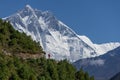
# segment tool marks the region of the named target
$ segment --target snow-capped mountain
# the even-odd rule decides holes
[[[47,11],[42,11],[35,9],[32,8],[28,5],[27,4],[25,8],[10,16],[3,19],[10,21],[14,28],[19,31],[22,32],[26,33],[26,34],[31,36],[34,41],[40,42],[41,45],[46,53],[46,58],[49,53],[52,56],[50,57],[57,60],[66,59],[67,59],[73,62],[79,59],[91,57],[98,56],[107,52],[108,51],[113,49],[119,46],[120,46],[120,43],[109,43],[100,45],[94,44],[86,37],[84,36],[80,36],[75,33],[75,32],[62,22],[55,17],[51,12]]]

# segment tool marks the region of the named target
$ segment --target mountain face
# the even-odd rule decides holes
[[[109,80],[120,80],[120,72],[118,73]]]
[[[68,59],[69,61],[73,62],[80,59],[85,58],[98,56],[107,52],[108,51],[113,49],[119,46],[120,46],[120,43],[109,43],[100,45],[96,44],[94,44],[85,36],[80,36],[75,33],[75,32],[62,22],[57,19],[52,13],[48,11],[43,11],[45,12],[35,9],[31,8],[29,5],[25,5],[27,6],[23,9],[12,15],[8,17],[4,18],[5,20],[10,21],[14,28],[20,32],[23,32],[32,37],[32,39],[40,43],[46,53],[46,58],[47,57],[48,57],[47,55],[50,54],[51,58],[58,60],[64,59]]]
[[[97,57],[85,59],[79,60],[73,63],[74,66],[78,69],[80,69],[81,66],[84,70],[89,72],[90,74],[95,76],[95,80],[108,80],[112,77],[119,72],[120,72],[120,61],[119,63],[120,59],[120,47],[119,47],[115,49],[111,51],[110,51],[107,53],[103,55]]]

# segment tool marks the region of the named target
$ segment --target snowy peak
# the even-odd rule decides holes
[[[29,9],[33,9],[32,8],[31,6],[27,4],[25,7]]]
[[[25,8],[18,12],[19,14],[30,15],[35,15],[35,14],[34,10],[31,6],[27,5],[24,7]]]
[[[27,11],[31,11],[34,12],[33,8],[29,5],[26,5],[24,9]]]
[[[95,44],[86,36],[82,36],[78,35],[80,39],[81,39],[87,44],[92,47],[95,51],[96,53],[97,51],[98,56],[108,52],[109,51],[114,49],[120,46],[120,43],[118,42],[113,42],[101,44]]]
[[[79,59],[91,57],[94,57],[103,54],[103,52],[110,51],[108,50],[113,49],[113,47],[109,49],[106,45],[106,51],[102,51],[101,47],[104,48],[103,44],[102,46],[94,44],[93,44],[91,40],[85,36],[79,36],[71,29],[61,21],[56,18],[51,12],[47,11],[43,11],[35,9],[34,9],[28,5],[26,5],[26,7],[18,12],[14,14],[11,16],[4,18],[5,19],[9,21],[10,21],[14,28],[20,32],[23,32],[32,37],[32,39],[40,43],[46,53],[46,56],[47,58],[49,53],[51,56],[51,58],[58,60],[64,59],[68,59],[70,61],[75,61]],[[116,47],[116,43],[114,48],[116,48],[119,44]],[[109,45],[112,46],[114,45]]]

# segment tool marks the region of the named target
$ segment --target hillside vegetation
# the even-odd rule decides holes
[[[27,36],[23,33],[21,33],[13,29],[13,27],[9,24],[11,23],[1,20],[0,21],[0,80],[94,80],[94,76],[90,77],[87,72],[83,72],[83,71],[81,68],[78,72],[73,66],[73,65],[68,62],[67,61],[67,60],[60,61],[56,61],[51,59],[46,59],[43,57],[38,58],[34,59],[35,58],[29,58],[23,59],[22,56],[24,54],[30,55],[37,54],[44,54],[44,52],[39,44],[32,40],[30,36]],[[19,58],[19,56],[14,55],[17,54],[21,54],[22,52],[21,58]]]
[[[40,45],[38,44],[40,43],[36,43],[36,42],[32,40],[30,36],[26,36],[26,34],[25,33],[21,33],[14,29],[9,22],[4,21],[0,19],[0,51],[3,51],[7,53],[7,52],[12,53],[29,53],[33,54],[38,53],[44,53]]]
[[[94,80],[94,77],[90,77],[87,72],[83,72],[82,68],[80,71],[76,72],[76,69],[70,64],[65,60],[58,62],[57,62],[53,60],[43,58],[37,59],[28,59],[24,60],[16,57],[14,56],[10,56],[4,55],[0,53],[0,80]]]

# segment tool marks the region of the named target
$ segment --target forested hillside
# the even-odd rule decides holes
[[[2,20],[0,18],[0,51],[2,51],[6,53],[28,53],[33,54],[37,53],[41,54],[44,53],[40,45],[34,41],[32,40],[30,36],[26,36],[26,34],[25,33],[21,33],[16,30],[14,30],[10,23]]]
[[[14,28],[9,24],[11,23],[1,20],[0,21],[0,80],[94,80],[94,76],[90,77],[87,72],[83,72],[83,71],[81,68],[78,72],[73,66],[73,65],[68,62],[67,61],[67,60],[60,61],[56,61],[51,59],[47,59],[43,56],[38,58],[29,58],[23,59],[22,57],[24,56],[18,57],[20,56],[16,56],[16,54],[27,54],[31,55],[36,54],[40,54],[40,55],[44,54],[44,52],[39,44],[32,40],[30,36],[26,36],[26,34],[18,32],[19,31],[14,30]]]
[[[82,68],[80,71],[76,72],[76,69],[70,64],[65,60],[58,62],[57,62],[53,60],[43,58],[37,59],[28,59],[24,60],[16,57],[14,56],[10,57],[12,56],[6,56],[0,53],[0,80],[94,80],[94,77],[90,77],[87,72],[83,72]]]

